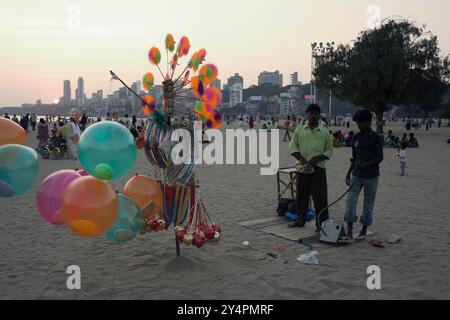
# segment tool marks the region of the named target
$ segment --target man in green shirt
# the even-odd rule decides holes
[[[306,215],[308,210],[310,197],[312,196],[316,213],[317,214],[327,206],[327,192],[326,163],[331,157],[333,152],[332,139],[328,129],[319,123],[321,110],[318,104],[310,104],[307,109],[308,122],[298,127],[289,146],[289,153],[297,159],[297,167],[298,173],[297,177],[296,198],[296,204],[298,217],[298,221],[288,227],[304,227],[306,220]],[[328,220],[328,209],[321,214],[319,223]]]

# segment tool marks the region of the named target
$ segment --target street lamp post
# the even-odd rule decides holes
[[[316,96],[317,98],[316,89],[316,82],[314,76],[313,77],[314,70],[316,67],[318,57],[319,58],[321,58],[330,53],[334,51],[335,47],[335,42],[328,43],[327,42],[325,46],[323,42],[319,43],[315,42],[311,44],[312,55],[311,62],[311,81],[312,83],[314,77],[314,103],[316,103]],[[328,112],[329,116],[331,116],[332,104],[332,92],[330,87],[329,100],[329,108]],[[311,83],[311,92],[313,87]],[[311,94],[312,96],[312,91]]]

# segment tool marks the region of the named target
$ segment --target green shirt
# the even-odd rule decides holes
[[[333,151],[332,139],[328,129],[320,124],[313,130],[311,130],[308,124],[298,126],[294,133],[293,138],[289,146],[289,153],[292,155],[299,152],[305,160],[309,162],[315,156],[323,155],[330,159],[332,155]],[[317,166],[326,169],[326,160],[318,163]],[[297,163],[297,168],[300,169],[301,165],[299,161]]]

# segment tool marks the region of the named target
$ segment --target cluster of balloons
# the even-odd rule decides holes
[[[177,79],[175,82],[175,101],[180,96],[186,94],[186,90],[180,90],[190,83],[190,90],[199,101],[194,107],[194,112],[196,115],[196,119],[202,121],[209,128],[220,128],[223,122],[221,114],[216,111],[217,107],[222,103],[222,94],[219,88],[211,86],[218,76],[218,70],[216,66],[212,64],[208,64],[201,66],[205,60],[206,54],[206,49],[201,49],[193,54],[190,59],[187,68],[180,77],[183,76],[180,87]],[[175,51],[175,39],[171,34],[167,34],[165,40],[165,47],[168,52],[175,52],[171,60],[170,64],[172,71],[167,73],[164,80],[171,80],[180,58],[189,54],[190,46],[190,40],[184,35],[180,40]],[[156,105],[156,101],[154,97],[147,95],[143,98],[142,105],[142,111],[149,116],[155,113]],[[161,53],[158,48],[152,47],[149,51],[148,56],[150,63],[157,66],[160,72],[159,65],[161,61]],[[150,90],[154,85],[154,77],[151,72],[147,72],[143,78],[143,86],[146,90]]]
[[[15,197],[21,195],[33,186],[37,179],[39,171],[39,167],[38,156],[35,150],[28,147],[24,146],[26,139],[26,132],[22,127],[10,119],[0,118],[0,197]]]
[[[136,160],[136,147],[134,137],[124,126],[115,122],[106,121],[94,124],[84,131],[79,142],[78,155],[84,170],[61,170],[50,175],[40,184],[36,196],[36,200],[38,211],[47,222],[57,225],[66,225],[76,234],[83,237],[97,237],[103,234],[118,242],[125,242],[131,240],[139,234],[145,223],[145,219],[140,207],[135,201],[124,194],[120,194],[111,186],[110,181],[121,177],[130,171]]]

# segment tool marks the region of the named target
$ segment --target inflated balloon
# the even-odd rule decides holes
[[[52,224],[60,225],[65,223],[61,214],[62,200],[69,184],[82,176],[79,173],[73,170],[62,170],[53,173],[43,180],[38,189],[36,196],[36,200],[38,211],[46,221]]]
[[[151,48],[148,54],[148,56],[149,60],[152,64],[157,65],[160,63],[161,59],[161,54],[158,48],[154,47],[152,48]]]
[[[185,36],[183,36],[180,40],[177,50],[178,56],[180,57],[188,55],[190,47],[190,43],[188,38]]]
[[[162,209],[163,201],[163,196],[160,184],[156,182],[149,177],[146,176],[136,175],[129,180],[124,187],[124,192],[122,193],[130,198],[142,209],[146,208],[150,204],[154,204],[153,212],[148,212],[149,217],[153,217],[161,213]]]
[[[154,77],[152,73],[150,72],[149,72],[145,74],[143,78],[143,85],[146,90],[150,90],[154,85]]]
[[[5,118],[0,118],[0,146],[9,144],[13,144],[24,145],[26,140],[26,133],[24,129],[20,125],[13,121],[9,119]]]
[[[210,114],[212,116],[208,117],[208,118],[206,122],[207,127],[213,129],[219,129],[222,125],[223,121],[222,116],[219,112],[214,111],[214,112]]]
[[[155,111],[156,107],[156,99],[149,95],[147,95],[143,97],[144,102],[141,103],[143,113],[147,115],[150,115]]]
[[[222,100],[222,94],[220,90],[216,87],[210,87],[204,90],[203,99],[205,100],[208,111],[214,111],[221,102]]]
[[[204,92],[200,93],[200,89],[204,90],[203,89],[203,85],[198,76],[194,76],[191,80],[191,92],[198,98],[200,98]]]
[[[106,121],[102,121],[89,126],[83,133],[80,140],[78,148],[78,153],[80,161],[84,168],[90,175],[105,180],[116,179],[124,175],[131,169],[135,162],[137,154],[135,140],[132,134],[126,127],[116,122]]]
[[[92,177],[80,177],[72,182],[67,188],[63,197],[61,211],[65,224],[78,235],[85,237],[96,237],[102,235],[111,229],[117,219],[119,211],[119,206],[118,195],[111,185],[101,180],[96,179]]]
[[[199,55],[200,60],[200,64],[202,64],[205,59],[206,55],[206,50],[204,49],[200,49],[198,53]]]
[[[199,54],[197,51],[196,54],[195,52],[191,58],[190,63],[191,68],[195,71],[193,72],[197,72],[198,69],[200,64],[200,59]]]
[[[175,41],[173,36],[171,35],[173,34],[167,34],[165,39],[165,43],[166,49],[170,51],[171,52],[173,52],[175,48]]]
[[[210,85],[216,79],[218,75],[218,70],[216,66],[212,64],[207,64],[203,66],[202,66],[199,71],[199,75],[200,79],[203,83],[206,86]]]
[[[121,194],[118,195],[119,207],[119,213],[117,219],[112,227],[106,234],[106,236],[116,242],[120,242],[121,243],[129,241],[133,239],[138,235],[139,235],[141,230],[144,225],[144,217],[140,209],[135,202],[131,199]]]
[[[37,180],[39,168],[38,156],[35,150],[22,145],[12,144],[7,144],[9,145],[0,146],[0,177],[1,187],[0,196],[5,197],[13,197],[21,195],[29,189]]]
[[[100,163],[95,167],[94,172],[95,172],[94,176],[102,180],[111,180],[113,176],[113,169],[109,165],[104,163]]]

